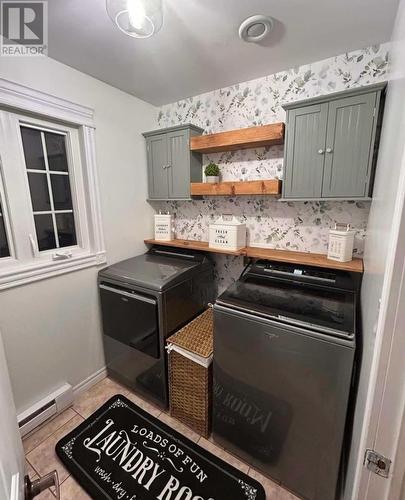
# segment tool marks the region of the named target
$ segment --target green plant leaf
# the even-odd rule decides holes
[[[220,170],[217,164],[216,164],[212,162],[206,166],[204,171],[206,176],[219,176],[220,174]]]

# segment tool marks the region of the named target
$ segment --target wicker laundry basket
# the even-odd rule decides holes
[[[176,333],[167,339],[169,356],[169,382],[170,404],[170,414],[197,432],[205,437],[209,437],[211,426],[212,388],[213,321],[213,309],[208,309]]]

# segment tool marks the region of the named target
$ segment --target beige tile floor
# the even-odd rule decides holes
[[[205,439],[169,415],[109,378],[106,378],[87,391],[81,394],[72,407],[45,424],[24,439],[23,443],[26,455],[27,472],[32,479],[36,478],[56,469],[59,476],[61,496],[61,500],[86,500],[90,498],[82,489],[60,462],[54,451],[56,442],[72,430],[108,399],[118,393],[123,394],[139,406],[212,453],[261,482],[266,491],[266,500],[299,500],[295,496],[267,478],[251,467],[215,444],[212,440]],[[56,498],[51,490],[47,490],[36,498],[43,500],[51,500]]]

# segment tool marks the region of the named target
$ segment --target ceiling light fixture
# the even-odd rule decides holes
[[[244,20],[241,24],[239,28],[239,37],[243,40],[247,42],[259,42],[265,39],[269,34],[272,30],[274,26],[274,22],[272,18],[268,16],[260,15],[254,15]]]
[[[162,0],[106,0],[106,9],[108,14],[111,19],[122,32],[129,36],[137,38],[148,38],[154,35],[161,29],[163,22],[163,15]]]

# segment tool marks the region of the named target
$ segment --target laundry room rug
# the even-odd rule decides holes
[[[264,488],[256,481],[213,455],[146,412],[121,395],[116,395],[107,402],[75,429],[56,444],[57,454],[66,467],[93,499],[126,500],[265,500]]]

